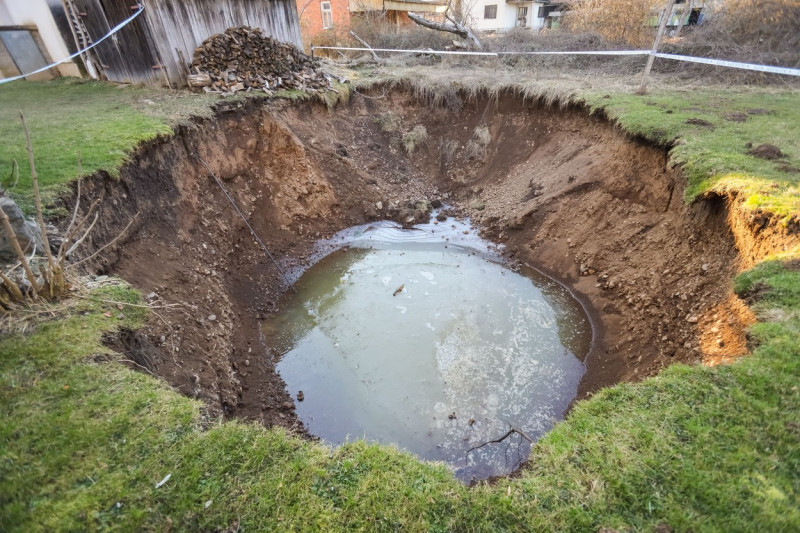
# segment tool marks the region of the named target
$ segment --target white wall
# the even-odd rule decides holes
[[[58,61],[70,55],[64,43],[47,4],[46,0],[0,0],[0,25],[36,26],[52,61]],[[59,65],[58,70],[62,75],[73,76],[80,76],[79,70],[72,61]]]
[[[535,29],[539,29],[543,26],[544,20],[537,18],[539,8],[541,4],[536,2],[516,3],[508,3],[504,0],[476,0],[476,1],[470,13],[473,28],[482,31],[507,31],[517,26],[517,7],[528,7],[527,27]],[[497,5],[497,17],[494,19],[484,19],[484,8],[488,5]]]

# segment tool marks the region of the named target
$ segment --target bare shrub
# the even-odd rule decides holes
[[[374,48],[403,49],[429,49],[439,50],[452,44],[452,36],[417,26],[399,26],[388,21],[384,12],[367,12],[366,14],[351,17],[351,29]]]
[[[488,146],[491,141],[491,134],[488,127],[484,126],[478,126],[474,131],[473,135],[473,139],[484,146]]]
[[[411,154],[420,146],[426,142],[428,138],[428,134],[426,128],[422,125],[417,125],[410,131],[404,134],[402,138],[402,143],[407,153]]]
[[[681,38],[668,41],[665,46],[665,51],[730,60],[793,67],[800,67],[800,3],[796,0],[726,0],[715,13],[710,13],[708,22],[696,27],[688,28],[681,34]],[[733,81],[751,81],[755,78],[765,78],[764,74],[727,70],[719,72]],[[699,68],[683,65],[665,65],[668,69],[693,71]],[[783,82],[789,81],[784,77],[779,79]],[[713,71],[703,68],[706,74]]]
[[[465,157],[470,160],[481,160],[486,156],[487,148],[491,141],[491,134],[487,126],[479,126],[474,130],[472,138],[468,142],[465,149]]]
[[[401,122],[400,117],[390,111],[376,116],[373,120],[379,127],[381,131],[389,133],[397,131],[399,129]]]
[[[442,167],[446,167],[451,164],[454,159],[459,146],[459,143],[455,140],[441,138],[439,146],[440,152],[440,163]]]
[[[758,43],[764,48],[775,49],[800,46],[800,3],[796,0],[726,0],[712,19],[710,26],[720,25],[739,42]]]
[[[577,32],[595,32],[611,42],[619,42],[638,47],[644,47],[651,44],[654,38],[654,29],[647,24],[649,18],[654,8],[660,7],[660,3],[656,0],[581,0],[574,4],[564,22],[567,29]]]
[[[4,209],[0,207],[0,224],[14,251],[18,263],[0,267],[0,315],[7,315],[21,305],[29,304],[42,300],[55,300],[65,295],[69,289],[71,276],[67,270],[67,259],[74,250],[83,243],[94,227],[98,219],[98,215],[95,211],[100,202],[99,198],[94,201],[83,216],[79,216],[81,192],[81,159],[78,153],[78,171],[77,194],[72,216],[54,256],[44,220],[38,177],[30,134],[23,114],[20,110],[20,117],[25,135],[33,186],[36,216],[45,258],[31,257],[26,256],[9,218]],[[73,267],[94,257],[122,236],[132,224],[133,219],[124,230],[114,239],[81,261],[68,265]],[[6,195],[6,189],[0,186],[0,199]]]

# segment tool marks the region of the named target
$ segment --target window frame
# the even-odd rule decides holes
[[[321,21],[322,29],[329,29],[333,27],[333,21],[332,4],[330,0],[320,1],[321,17]],[[326,16],[327,20],[328,24],[326,26]]]
[[[484,19],[487,20],[496,20],[497,18],[497,9],[498,5],[496,4],[492,4],[488,5],[484,5]],[[492,16],[488,16],[489,14],[489,9],[493,7],[493,11]]]

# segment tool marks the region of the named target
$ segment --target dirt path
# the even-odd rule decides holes
[[[153,301],[183,304],[179,308],[162,310],[143,331],[125,332],[110,342],[187,394],[206,400],[213,415],[239,416],[287,427],[298,427],[290,400],[259,333],[259,319],[272,312],[286,287],[277,270],[250,235],[198,158],[205,160],[224,183],[261,238],[285,269],[296,272],[306,267],[313,242],[348,226],[386,217],[405,222],[419,216],[418,200],[442,200],[479,222],[487,236],[505,244],[510,261],[530,264],[562,280],[586,306],[596,325],[596,338],[580,393],[586,394],[613,383],[651,375],[672,362],[715,364],[747,353],[744,329],[754,318],[731,291],[731,278],[743,267],[799,238],[785,233],[774,223],[744,213],[734,198],[711,198],[686,206],[680,170],[668,167],[666,150],[626,136],[600,117],[590,117],[583,108],[552,109],[505,94],[496,100],[463,101],[451,98],[441,107],[429,107],[398,91],[379,98],[354,97],[349,104],[332,111],[315,104],[246,104],[142,147],[117,182],[98,175],[84,191],[86,198],[105,192],[100,229],[92,235],[95,248],[117,235],[135,213],[139,214],[130,235],[91,266],[96,273],[116,273],[140,288]],[[416,126],[424,126],[428,140],[409,155],[401,138]]]

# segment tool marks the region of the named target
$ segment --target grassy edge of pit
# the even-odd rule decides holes
[[[122,285],[100,290],[90,302],[73,302],[28,336],[11,336],[0,341],[0,395],[6,414],[0,425],[0,530],[148,529],[224,530],[237,524],[249,530],[274,529],[547,530],[654,529],[664,523],[676,530],[800,529],[800,333],[800,249],[764,262],[737,278],[734,288],[752,304],[760,320],[752,329],[753,354],[733,364],[712,368],[676,365],[641,383],[617,385],[577,404],[569,417],[535,445],[529,468],[515,478],[465,489],[443,465],[425,464],[393,448],[357,443],[334,449],[251,424],[206,420],[199,404],[169,389],[162,381],[126,368],[99,343],[102,333],[120,326],[135,327],[145,318],[140,308],[124,305],[139,301],[136,292]]]

